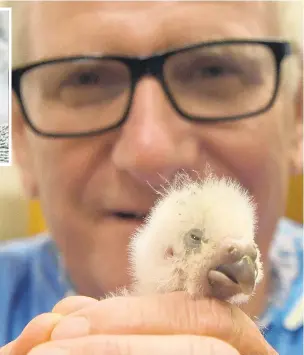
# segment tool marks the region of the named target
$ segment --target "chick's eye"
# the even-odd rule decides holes
[[[202,245],[205,241],[204,231],[198,228],[193,228],[187,232],[184,236],[184,241],[183,239],[185,249],[187,253],[195,253],[200,252]]]
[[[200,245],[203,241],[204,243],[204,234],[202,230],[197,228],[193,228],[186,233],[185,237],[185,241],[186,245],[194,247]]]
[[[201,241],[201,237],[196,234],[192,232],[191,234],[190,232],[190,238],[195,241]]]

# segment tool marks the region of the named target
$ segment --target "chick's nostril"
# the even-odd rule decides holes
[[[230,246],[228,249],[228,253],[231,255],[235,255],[238,254],[238,249],[234,246]]]
[[[243,256],[243,252],[242,254],[241,248],[236,245],[229,244],[225,249],[225,253],[227,256],[227,262],[234,262],[241,259]]]
[[[230,263],[231,262],[235,262],[242,259],[244,257],[248,257],[252,260],[253,264],[257,259],[258,254],[256,246],[253,244],[246,245],[239,243],[229,243],[228,245],[224,245],[223,247],[224,249],[223,250],[225,257],[226,262]]]

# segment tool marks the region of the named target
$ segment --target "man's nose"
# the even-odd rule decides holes
[[[153,78],[148,77],[141,80],[138,84],[134,94],[132,105],[129,116],[121,129],[113,150],[113,159],[114,163],[118,169],[128,172],[132,177],[145,183],[148,181],[152,185],[158,185],[163,182],[160,176],[170,180],[176,172],[182,169],[186,170],[195,169],[195,165],[197,154],[197,144],[193,134],[194,131],[193,124],[178,116],[164,92],[159,82]]]

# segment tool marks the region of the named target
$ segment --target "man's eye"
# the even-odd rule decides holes
[[[219,79],[232,76],[240,76],[243,74],[241,69],[240,66],[234,63],[226,63],[218,60],[218,64],[215,60],[213,62],[199,63],[194,67],[193,68],[193,72],[192,74],[194,77],[208,79],[214,79],[219,78]]]
[[[83,72],[85,73],[78,74],[71,78],[70,83],[76,85],[96,85],[100,83],[101,82],[100,77],[101,76],[93,72]]]
[[[200,75],[200,76],[207,77],[219,77],[227,75],[232,74],[235,72],[233,69],[223,66],[217,65],[209,65],[211,66],[206,66],[198,70]]]

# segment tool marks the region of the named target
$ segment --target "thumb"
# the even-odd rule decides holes
[[[12,349],[14,345],[14,342],[11,342],[6,345],[0,348],[0,355],[11,355],[12,353]]]
[[[53,313],[57,313],[63,315],[68,315],[72,313],[92,305],[99,302],[98,300],[90,297],[82,296],[71,296],[61,300],[61,301],[56,304],[52,311]]]
[[[46,313],[40,315],[32,320],[24,329],[20,336],[15,340],[7,345],[0,351],[0,355],[25,355],[35,346],[42,343],[49,341],[53,329],[63,316],[59,314],[51,313]]]
[[[78,296],[72,296],[64,299],[57,303],[55,307],[53,308],[52,313],[45,313],[40,315],[35,318],[26,326],[21,334],[17,339],[3,347],[0,351],[0,355],[26,355],[31,349],[40,344],[49,341],[54,328],[57,324],[64,316],[84,308],[99,301],[90,297]]]

